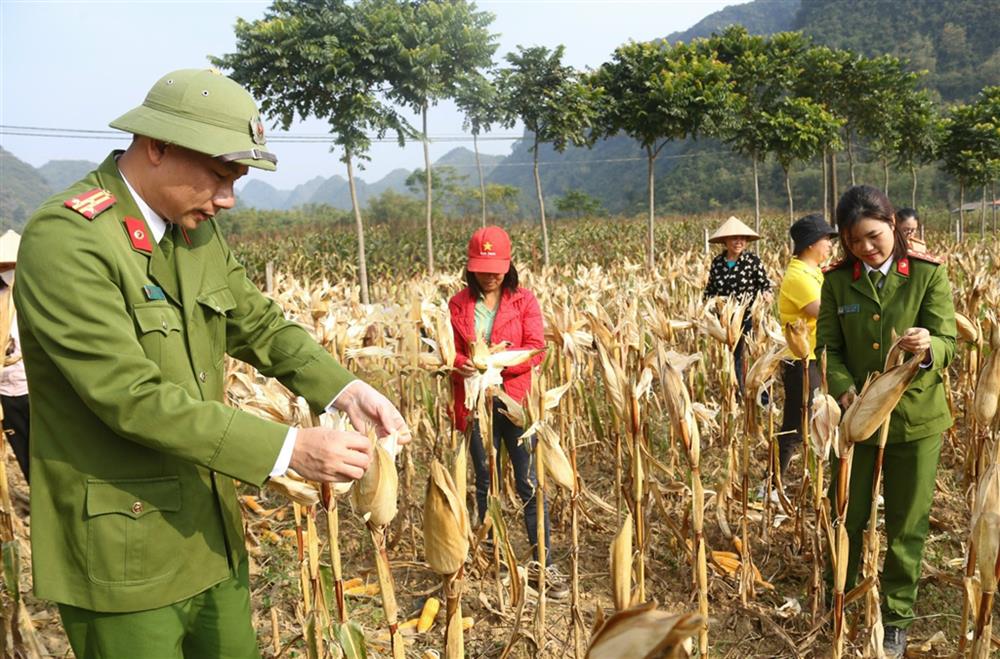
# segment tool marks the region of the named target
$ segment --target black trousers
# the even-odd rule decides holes
[[[29,396],[26,394],[21,396],[0,396],[3,412],[3,429],[24,477],[29,482]]]
[[[790,461],[802,440],[803,364],[802,360],[782,361],[784,401],[782,425],[779,437],[779,453],[781,473],[783,478],[787,470]],[[809,390],[808,403],[811,407],[814,390],[821,385],[821,376],[817,362],[814,360],[809,362]]]
[[[524,506],[524,518],[527,537],[531,545],[537,550],[537,518],[538,512],[537,481],[533,449],[536,439],[532,437],[524,443],[519,439],[523,431],[500,412],[498,404],[493,411],[493,440],[494,450],[498,451],[502,440],[506,448],[514,474],[517,493]],[[491,480],[488,459],[478,421],[471,421],[471,430],[470,453],[472,457],[476,480],[476,496],[478,517],[480,524],[484,521],[486,513]],[[547,557],[550,553],[550,525],[544,494],[541,495],[544,535]],[[499,453],[496,468],[499,475],[500,466]]]

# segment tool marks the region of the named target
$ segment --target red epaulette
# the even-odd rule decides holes
[[[915,259],[940,265],[944,263],[944,258],[935,255],[928,252],[918,251],[909,248],[907,256]]]
[[[822,269],[823,274],[827,274],[837,269],[844,264],[844,260],[842,259],[831,263],[826,267]]]
[[[64,201],[64,206],[80,214],[91,221],[101,213],[115,204],[117,200],[108,190],[100,188],[96,188],[70,198]]]

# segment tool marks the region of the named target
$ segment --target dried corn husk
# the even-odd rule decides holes
[[[766,353],[754,362],[747,373],[745,384],[746,388],[751,394],[753,398],[758,398],[760,389],[766,386],[776,373],[777,369],[781,362],[781,356],[784,351],[784,343],[773,347]]]
[[[627,380],[619,364],[609,357],[607,348],[599,340],[597,344],[599,356],[605,379],[606,386],[611,398],[612,405],[615,412],[622,421],[629,418],[626,405],[627,397]]]
[[[397,513],[398,476],[393,459],[385,448],[378,442],[374,442],[374,457],[363,477],[357,481],[352,490],[352,498],[356,511],[376,527],[388,525]]]
[[[574,488],[574,472],[568,458],[562,448],[559,439],[548,425],[540,425],[537,430],[537,435],[546,471],[558,485],[572,492]]]
[[[975,344],[979,342],[980,332],[977,323],[962,313],[956,312],[955,315],[959,338],[969,343]]]
[[[810,334],[808,325],[804,319],[799,319],[792,323],[786,323],[784,327],[784,334],[788,348],[797,359],[802,360],[806,359],[811,353],[810,346]]]
[[[989,426],[997,412],[1000,395],[1000,327],[994,319],[992,323],[991,342],[991,352],[983,367],[976,387],[973,407],[977,421],[984,427]]]
[[[715,299],[708,301],[703,308],[701,317],[697,324],[698,329],[703,332],[722,343],[728,343],[728,332],[723,326],[719,318],[711,310],[711,306],[715,306]]]
[[[917,354],[902,364],[889,368],[885,373],[870,376],[862,391],[843,415],[840,426],[840,432],[844,441],[848,443],[862,442],[871,437],[891,414],[910,383],[919,371],[919,365],[923,358],[923,354]]]
[[[610,546],[610,569],[613,601],[616,609],[622,611],[628,608],[631,599],[632,581],[632,567],[633,557],[632,544],[633,526],[632,515],[627,514],[621,529]]]
[[[313,486],[307,482],[287,476],[277,476],[269,478],[265,485],[267,489],[280,494],[296,502],[306,506],[316,505],[320,500],[320,495],[318,490]]]
[[[425,557],[433,570],[442,575],[451,575],[458,571],[463,565],[469,549],[469,524],[463,500],[458,497],[455,485],[448,471],[438,462],[434,461],[431,465],[424,507],[423,529]]]
[[[980,582],[984,593],[991,593],[995,591],[997,586],[997,581],[995,572],[998,552],[1000,548],[1000,514],[992,512],[985,512],[979,516],[974,531],[977,564],[980,574]]]
[[[687,653],[684,642],[699,631],[704,623],[702,617],[696,614],[686,614],[676,615],[657,610],[655,601],[615,613],[606,620],[594,634],[586,655],[587,659],[621,659],[627,657],[649,657],[664,658],[685,657]]]
[[[813,449],[815,453],[821,460],[825,460],[829,453],[831,446],[835,447],[835,451],[838,457],[840,452],[838,437],[838,428],[841,418],[841,410],[836,400],[828,394],[822,393],[817,389],[814,393],[810,423],[810,438],[813,443]]]

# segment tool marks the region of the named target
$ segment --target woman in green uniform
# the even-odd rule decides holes
[[[836,209],[836,218],[845,258],[826,271],[817,326],[817,352],[826,347],[829,391],[846,409],[870,373],[883,370],[893,331],[902,338],[901,347],[909,353],[923,355],[921,369],[892,413],[883,464],[887,549],[880,585],[885,633],[884,648],[888,656],[903,656],[906,646],[906,628],[912,623],[924,543],[927,534],[942,432],[952,425],[941,375],[954,356],[956,336],[955,312],[945,266],[935,257],[908,249],[906,239],[897,231],[895,212],[888,198],[877,188],[856,185],[843,194]],[[872,483],[878,440],[876,436],[855,446],[846,524],[850,540],[847,589],[856,582],[863,535],[871,505]]]

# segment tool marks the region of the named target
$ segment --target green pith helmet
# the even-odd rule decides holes
[[[263,124],[254,100],[246,90],[237,83],[213,69],[184,69],[169,73],[155,83],[140,106],[133,109],[110,123],[111,127],[180,146],[223,160],[271,171],[276,169],[277,157],[267,150]]]

